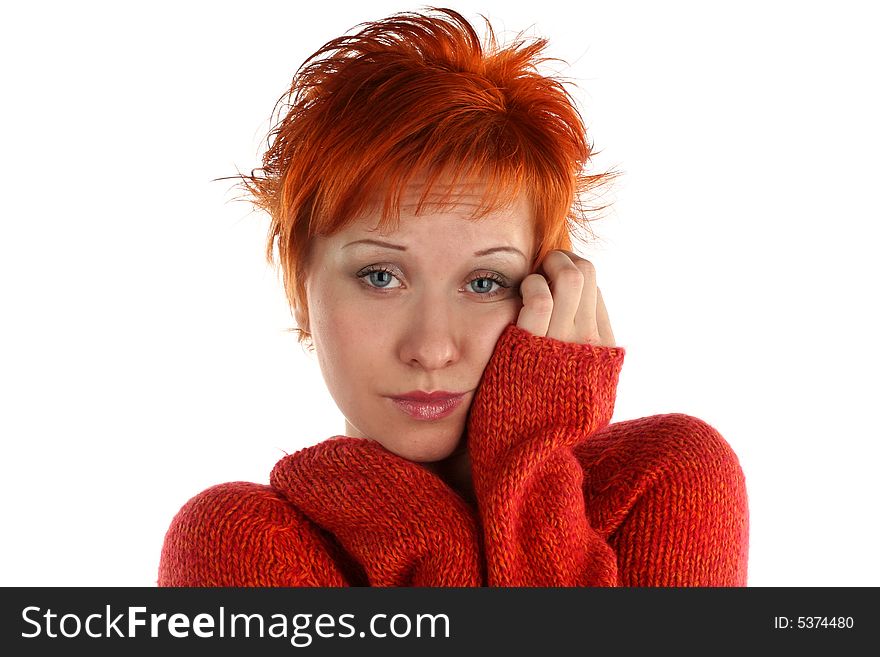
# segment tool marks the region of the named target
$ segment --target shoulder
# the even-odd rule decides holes
[[[240,481],[219,484],[208,488],[191,498],[180,510],[175,517],[172,526],[198,526],[224,532],[243,522],[278,523],[300,519],[297,511],[284,497],[280,492],[270,486],[249,482]]]
[[[601,432],[602,437],[610,441],[637,442],[647,451],[668,459],[673,453],[688,462],[701,461],[724,461],[738,464],[738,458],[730,444],[720,431],[703,419],[682,413],[667,413],[618,422],[608,426]]]
[[[192,497],[175,515],[165,536],[160,561],[158,585],[163,586],[295,586],[301,585],[336,586],[343,584],[342,578],[329,553],[326,537],[279,491],[270,486],[248,482],[231,482],[213,486]]]
[[[682,413],[669,413],[622,421],[608,425],[576,446],[574,451],[585,471],[603,479],[611,477],[618,471],[632,471],[634,476],[650,476],[652,480],[701,481],[716,488],[722,485],[730,493],[745,497],[745,476],[738,456],[730,443],[718,429],[702,419]]]

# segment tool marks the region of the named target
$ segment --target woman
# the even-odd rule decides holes
[[[309,58],[294,78],[286,113],[274,127],[261,175],[244,176],[245,187],[271,218],[267,256],[277,244],[285,287],[302,339],[315,349],[327,387],[345,418],[345,433],[280,459],[266,485],[242,482],[217,485],[192,498],[173,519],[162,550],[158,584],[170,586],[745,586],[747,573],[748,509],[744,477],[734,452],[719,433],[699,419],[675,413],[610,424],[625,349],[617,347],[592,263],[571,252],[571,233],[587,225],[580,197],[613,175],[584,175],[590,152],[581,118],[561,84],[536,72],[545,40],[499,48],[489,25],[485,47],[468,21],[452,10],[401,14],[365,25],[359,33],[331,41]]]

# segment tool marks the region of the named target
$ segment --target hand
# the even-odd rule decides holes
[[[554,250],[547,254],[538,270],[544,273],[529,274],[521,283],[520,288],[523,304],[518,317],[517,326],[537,336],[545,336],[568,342],[612,347],[616,345],[605,305],[596,282],[596,271],[592,263],[568,251]]]

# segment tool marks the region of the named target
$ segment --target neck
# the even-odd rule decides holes
[[[474,492],[471,471],[471,464],[467,447],[467,439],[463,438],[453,453],[444,459],[432,462],[423,462],[419,464],[440,478],[462,498],[475,509],[476,507],[476,497]],[[366,437],[356,429],[345,419],[345,435],[353,437]]]

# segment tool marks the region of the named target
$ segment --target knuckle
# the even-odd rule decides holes
[[[595,265],[588,260],[581,259],[575,263],[578,269],[584,277],[591,276],[595,276],[596,270]]]
[[[563,268],[567,266],[571,266],[572,262],[569,256],[563,250],[551,250],[545,257],[545,264],[550,265],[554,271],[559,268]]]
[[[571,288],[577,290],[581,289],[584,283],[584,276],[578,267],[571,267],[560,272],[558,279],[558,283],[567,288]]]

